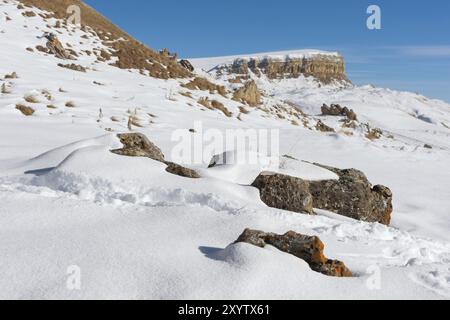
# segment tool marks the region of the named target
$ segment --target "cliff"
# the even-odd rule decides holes
[[[303,75],[307,77],[311,76],[323,83],[329,83],[333,81],[348,81],[345,70],[345,65],[344,58],[337,53],[313,52],[311,53],[306,53],[279,55],[272,55],[248,57],[241,57],[237,58],[229,64],[224,65],[219,69],[225,69],[226,72],[239,75],[248,75],[250,71],[259,76],[264,73],[270,79],[286,79],[297,78]]]

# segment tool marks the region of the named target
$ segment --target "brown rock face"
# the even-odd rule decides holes
[[[261,200],[270,207],[300,213],[314,214],[313,208],[326,210],[361,221],[370,222],[377,222],[386,225],[390,224],[393,207],[393,194],[389,188],[379,185],[373,187],[364,174],[358,170],[352,169],[344,170],[318,165],[335,173],[339,176],[339,180],[306,181],[302,179],[281,174],[269,173],[262,173],[255,181],[252,186],[260,190]]]
[[[184,167],[175,163],[170,162],[166,162],[167,166],[166,171],[172,174],[177,175],[183,177],[194,179],[200,178],[200,175],[195,171],[191,169],[187,168]]]
[[[335,132],[335,130],[324,123],[320,120],[318,120],[318,121],[315,128],[319,131],[329,133]]]
[[[122,149],[112,150],[113,153],[124,156],[139,157],[147,157],[157,161],[164,162],[165,160],[164,154],[162,152],[158,147],[148,140],[148,139],[145,135],[137,133],[132,133],[130,134],[119,134],[118,136],[120,140],[124,147]]]
[[[67,8],[73,4],[81,8],[81,20],[82,30],[87,31],[88,33],[97,35],[101,40],[103,45],[108,47],[113,57],[117,58],[114,66],[123,69],[129,69],[146,70],[150,76],[163,79],[174,78],[186,78],[192,76],[191,72],[178,63],[174,58],[156,52],[130,36],[92,8],[79,0],[19,0],[23,5],[34,7],[50,12],[47,16],[52,18],[63,19],[62,28],[66,28],[67,24],[67,19],[71,16],[67,12]]]
[[[348,81],[345,72],[345,65],[343,57],[339,56],[333,56],[318,54],[310,58],[288,58],[284,60],[270,58],[258,59],[254,58],[248,59],[238,59],[234,61],[232,65],[227,68],[229,72],[242,75],[248,74],[250,70],[257,75],[265,74],[270,79],[276,79],[297,78],[303,75],[307,77],[310,76],[314,77],[323,83],[329,83],[335,80],[342,81]]]
[[[331,260],[325,257],[324,252],[325,247],[322,241],[317,237],[313,237],[296,233],[291,231],[283,235],[281,235],[248,229],[247,228],[235,243],[246,243],[263,248],[267,245],[271,245],[281,251],[290,254],[307,262],[312,270],[329,276],[338,277],[351,277],[352,275],[351,271],[347,268],[343,262],[335,260]]]
[[[256,106],[260,104],[261,104],[261,94],[257,86],[255,81],[251,80],[252,81],[247,82],[244,86],[235,92],[233,96],[233,100],[235,100],[239,102],[246,103],[251,106]]]
[[[309,190],[312,195],[314,208],[328,210],[355,219],[368,222],[377,222],[385,225],[389,225],[391,220],[391,215],[393,211],[393,195],[390,189],[384,186],[378,185],[373,188],[366,176],[360,171],[353,169],[342,170],[334,168],[321,166],[335,173],[339,176],[339,180],[335,180],[313,181],[309,183]]]
[[[355,112],[353,110],[346,107],[342,107],[338,104],[333,104],[329,107],[325,104],[321,107],[322,115],[335,116],[343,116],[347,117],[348,120],[353,121],[357,121],[357,116]]]
[[[161,150],[148,139],[145,135],[138,133],[130,133],[126,134],[119,134],[118,137],[123,145],[123,149],[111,150],[112,153],[123,156],[136,157],[146,157],[163,163],[167,165],[166,172],[183,177],[193,179],[200,178],[200,175],[194,170],[187,168],[175,163],[171,162],[165,160],[165,157]]]
[[[309,186],[308,182],[298,178],[274,173],[263,173],[253,182],[252,186],[260,190],[261,200],[270,207],[300,213],[306,213],[313,214],[313,198],[309,191]]]

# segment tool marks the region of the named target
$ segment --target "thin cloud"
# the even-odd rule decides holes
[[[396,49],[399,53],[412,56],[433,57],[450,57],[450,45],[448,46],[409,46],[397,47],[393,47],[393,49]]]

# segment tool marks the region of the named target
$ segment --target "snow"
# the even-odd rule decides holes
[[[318,119],[337,129],[337,134],[324,134],[255,109],[237,119],[239,103],[208,92],[194,91],[193,100],[178,93],[187,91],[179,86],[187,80],[158,80],[140,75],[138,71],[120,70],[105,63],[95,63],[93,58],[83,54],[75,63],[91,68],[86,74],[56,67],[61,61],[37,52],[27,52],[25,48],[44,43],[35,38],[55,22],[44,22],[40,17],[26,18],[17,10],[15,0],[0,4],[1,76],[16,71],[20,78],[5,80],[12,92],[0,96],[0,284],[1,299],[383,299],[450,299],[450,198],[447,193],[450,188],[450,104],[419,95],[380,88],[332,85],[320,87],[310,78],[271,81],[264,78],[255,78],[268,106],[291,100],[305,112],[311,125]],[[317,217],[268,208],[259,198],[258,190],[249,186],[254,178],[263,171],[278,172],[312,180],[337,179],[336,175],[311,163],[361,169],[372,183],[388,185],[395,195],[392,227],[361,222],[318,209]],[[147,135],[170,159],[177,142],[172,139],[176,130],[190,131],[200,119],[204,129],[278,129],[280,136],[280,158],[261,157],[258,165],[226,163],[209,169],[209,158],[202,163],[184,164],[200,172],[201,179],[188,179],[166,173],[164,164],[150,159],[122,157],[109,151],[121,147],[117,133],[126,132],[129,114],[137,114],[142,126],[133,129]],[[346,279],[330,278],[312,271],[305,262],[269,247],[263,249],[244,244],[232,244],[246,227],[280,234],[290,230],[320,237],[325,244],[327,257],[343,260],[356,276]],[[340,132],[340,119],[319,116],[322,103],[339,103],[354,109],[361,122],[381,129],[391,136],[370,142],[360,126],[347,135]],[[84,39],[81,30],[61,31],[60,39],[78,49],[102,48],[97,38]],[[235,114],[230,118],[215,110],[205,110],[195,102],[204,95],[220,101]],[[33,116],[25,117],[15,107],[30,92],[41,102],[30,105],[37,111]],[[192,61],[207,71],[230,60],[230,56]],[[73,265],[81,271],[81,290],[72,290],[67,285]],[[201,75],[226,85],[226,78],[198,71]],[[64,108],[66,101],[74,101],[76,108]],[[262,56],[286,56],[286,53],[269,53]],[[51,93],[51,101],[41,92],[44,88]],[[4,12],[13,19],[4,23]],[[48,109],[46,104],[54,104],[58,109]],[[218,149],[212,155],[228,151]],[[290,54],[307,54],[308,50]],[[434,149],[423,148],[429,143]]]

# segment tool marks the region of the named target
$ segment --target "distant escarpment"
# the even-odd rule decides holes
[[[250,71],[258,76],[265,75],[270,79],[288,79],[297,78],[302,75],[306,77],[313,77],[323,83],[330,83],[334,81],[348,81],[345,70],[345,63],[344,59],[341,55],[334,53],[331,54],[321,53],[316,54],[300,55],[290,55],[280,56],[276,55],[272,56],[237,58],[230,64],[222,67],[221,71],[225,71],[229,73],[240,75],[248,75]]]

